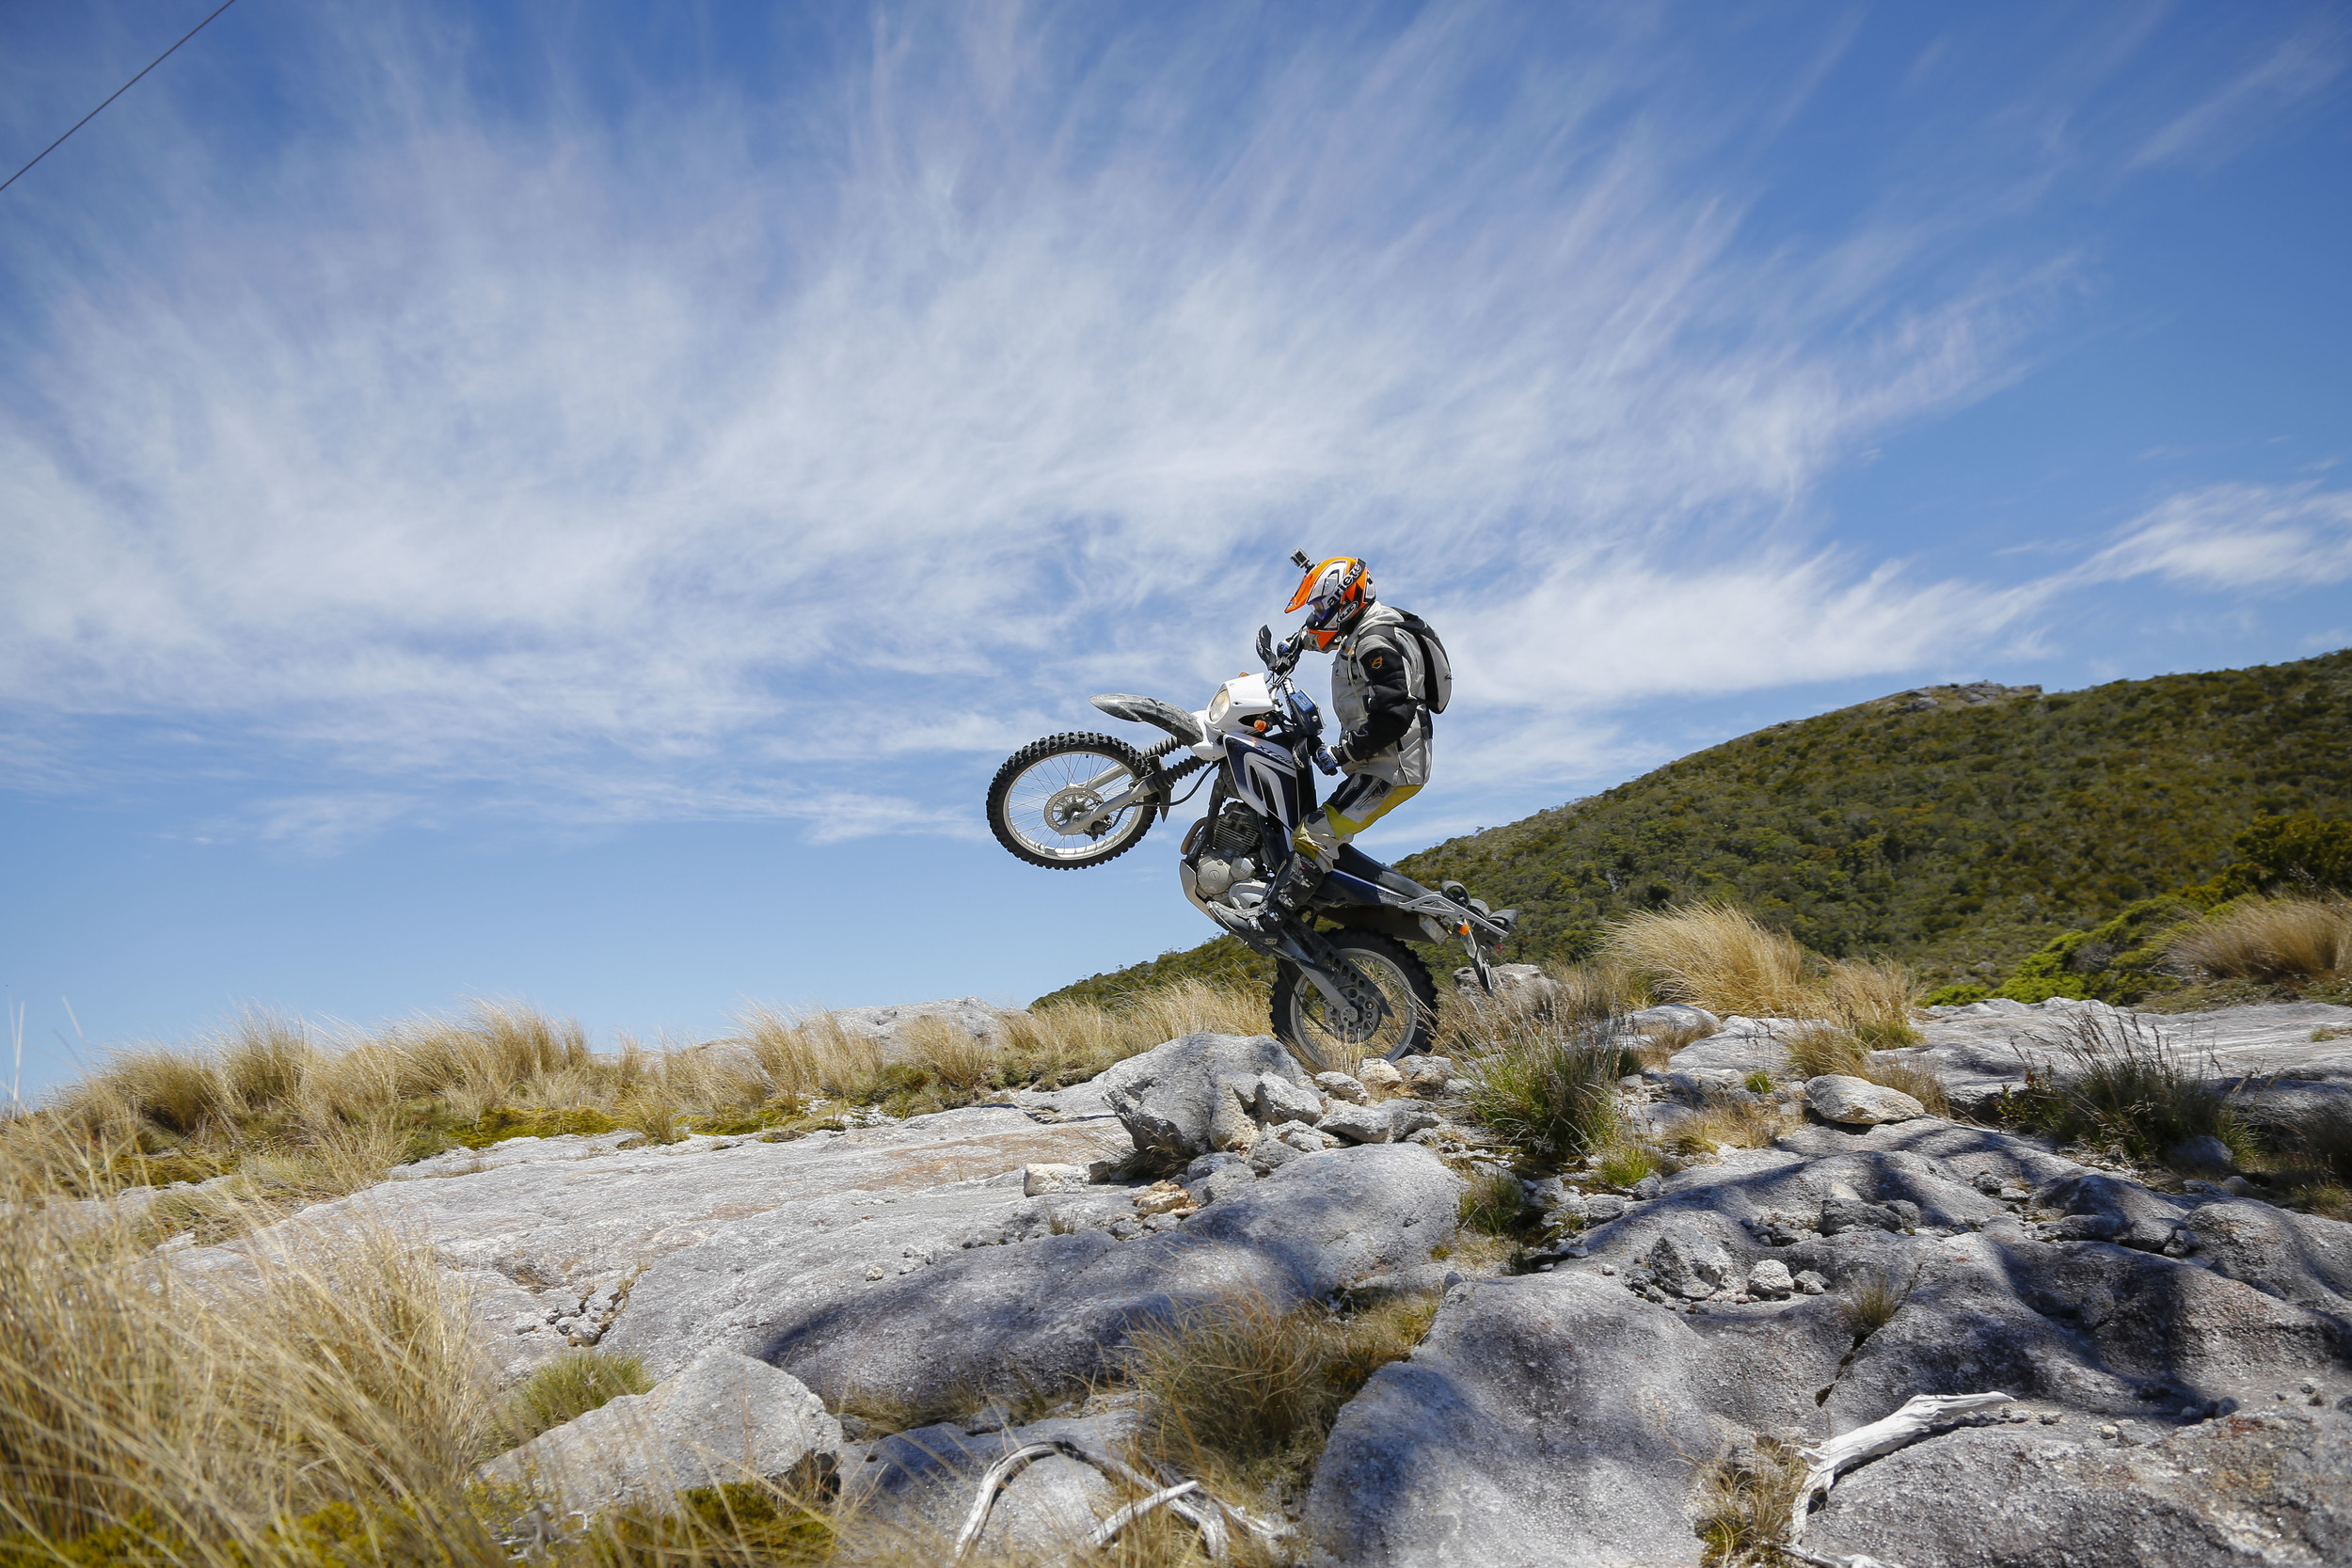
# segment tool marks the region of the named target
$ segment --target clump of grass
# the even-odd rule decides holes
[[[1509,1170],[1496,1165],[1479,1166],[1468,1180],[1458,1204],[1461,1225],[1482,1233],[1500,1236],[1508,1232],[1517,1223],[1524,1203],[1524,1191],[1518,1178]]]
[[[2187,924],[2175,932],[2166,945],[2167,961],[2185,975],[2202,980],[2248,979],[2290,987],[2352,978],[2352,899],[2333,895],[2326,897],[2247,897],[2212,916]]]
[[[383,1233],[290,1238],[252,1254],[246,1275],[209,1275],[200,1289],[151,1252],[125,1216],[10,1204],[0,1212],[0,1523],[61,1548],[55,1560],[73,1560],[72,1543],[97,1542],[84,1560],[263,1565],[316,1563],[322,1537],[348,1544],[352,1560],[494,1561],[503,1553],[463,1494],[488,1400],[475,1381],[465,1314],[431,1257]],[[13,1143],[0,1159],[13,1165],[11,1191],[39,1183],[45,1171],[24,1169],[24,1145]]]
[[[589,1349],[572,1349],[530,1373],[508,1390],[501,1403],[495,1430],[503,1447],[512,1448],[601,1406],[619,1396],[645,1394],[654,1385],[638,1357],[625,1354],[603,1354]]]
[[[1695,1532],[1704,1544],[1702,1560],[1709,1568],[1778,1568],[1788,1560],[1782,1550],[1810,1468],[1794,1443],[1770,1436],[1726,1450],[1704,1472],[1698,1496]]]
[[[1831,963],[1820,990],[1820,1013],[1851,1032],[1867,1047],[1882,1050],[1918,1043],[1921,1037],[1911,1019],[1911,1010],[1922,990],[1909,967],[1888,960],[1841,960]]]
[[[1677,1125],[1675,1134],[1685,1135],[1705,1147],[1691,1152],[1711,1152],[1718,1147],[1753,1148],[1769,1148],[1787,1128],[1781,1109],[1777,1104],[1711,1097],[1696,1115]],[[1676,1152],[1685,1151],[1676,1144]]]
[[[2058,1061],[2030,1063],[2024,1087],[2004,1092],[1996,1113],[2001,1119],[2153,1164],[2179,1143],[2208,1134],[2219,1139],[2236,1155],[2252,1156],[2257,1140],[2229,1095],[2212,1090],[2153,1026],[2131,1015],[2080,1017],[2058,1045]]]
[[[1766,1096],[1774,1093],[1777,1086],[1772,1073],[1764,1069],[1756,1069],[1747,1074],[1743,1081],[1743,1086],[1753,1093]]]
[[[1353,1315],[1338,1316],[1312,1303],[1285,1311],[1255,1292],[1242,1292],[1188,1308],[1131,1339],[1128,1376],[1150,1399],[1152,1414],[1144,1444],[1152,1456],[1207,1482],[1223,1497],[1235,1497],[1304,1481],[1339,1411],[1381,1367],[1408,1355],[1434,1320],[1438,1303],[1432,1297],[1393,1302]]]
[[[1461,1068],[1470,1085],[1469,1104],[1475,1117],[1505,1135],[1565,1158],[1622,1140],[1625,1132],[1618,1080],[1641,1069],[1641,1055],[1628,1036],[1605,1024],[1567,1036],[1542,1027],[1509,1036]]]
[[[1658,1170],[1657,1161],[1646,1149],[1629,1143],[1617,1143],[1601,1151],[1595,1172],[1605,1184],[1618,1188],[1630,1188]]]
[[[1745,911],[1728,904],[1703,904],[1660,912],[1632,913],[1611,929],[1604,950],[1610,957],[1650,977],[1650,990],[1663,1000],[1692,1004],[1717,1014],[1803,1017],[1809,991],[1804,949],[1786,932],[1766,926]]]
[[[1908,1293],[1906,1287],[1881,1274],[1871,1274],[1861,1280],[1846,1299],[1847,1320],[1856,1346],[1883,1328],[1899,1310]]]

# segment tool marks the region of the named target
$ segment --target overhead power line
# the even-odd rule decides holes
[[[152,61],[7,180],[0,182],[0,192],[6,189],[122,94],[233,4],[235,0],[224,0],[221,5]]]

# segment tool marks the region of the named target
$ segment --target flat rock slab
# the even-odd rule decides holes
[[[830,1016],[847,1030],[874,1037],[882,1043],[886,1060],[904,1061],[914,1055],[908,1037],[910,1025],[921,1020],[940,1020],[977,1038],[994,1038],[1005,1033],[1004,1009],[1000,1009],[975,996],[929,1002],[832,1010]]]
[[[2001,1487],[1968,1472],[1943,1481],[1927,1457],[1874,1461],[1832,1495],[1844,1524],[1806,1544],[1905,1563],[2137,1563],[2131,1543],[2145,1539],[2158,1562],[2203,1561],[2180,1542],[2335,1543],[2351,1479],[2338,1436],[2298,1434],[2227,1446],[2230,1413],[2328,1412],[2352,1398],[2352,1322],[2345,1315],[2352,1227],[2213,1192],[2171,1196],[2074,1164],[2036,1140],[1924,1117],[1867,1129],[1807,1124],[1763,1150],[1727,1150],[1587,1228],[1545,1274],[1449,1288],[1429,1337],[1408,1361],[1383,1370],[1342,1415],[1316,1475],[1307,1514],[1325,1561],[1393,1564],[1696,1564],[1700,1481],[1713,1461],[1767,1437],[1811,1443],[1882,1419],[1916,1394],[2009,1393],[2027,1421],[1972,1433],[1959,1456],[2049,1450],[2065,1458],[2003,1504],[2022,1544],[2041,1520],[2066,1549],[1977,1550],[1961,1497],[1991,1509]],[[2177,1484],[2076,1452],[2105,1425],[2123,1438],[2243,1467],[2201,1494],[2186,1457]],[[1938,1490],[1932,1528],[1904,1533],[1909,1498],[1863,1487],[1865,1478],[1900,1472],[1920,1494]],[[1825,1291],[1740,1300],[1762,1264]],[[2146,1501],[2153,1524],[2097,1519],[2100,1487]],[[2342,1549],[2295,1546],[2265,1561],[2346,1561]],[[1835,1223],[1866,1210],[1884,1222],[1840,1229]],[[1940,1555],[1917,1544],[1942,1531]]]
[[[2072,1568],[2111,1564],[2135,1568],[2201,1568],[2223,1562],[2312,1565],[2352,1562],[2352,1416],[2307,1411],[2227,1417],[2150,1441],[2139,1432],[2104,1439],[2087,1423],[1964,1428],[1922,1442],[1851,1473],[1812,1518],[1803,1544],[1815,1554],[1867,1555],[1914,1568]]]
[[[2271,1078],[2302,1081],[2352,1097],[2352,1037],[2314,1042],[2312,1033],[2330,1028],[2352,1028],[2352,1007],[2312,1003],[2253,1006],[2182,1014],[2135,1013],[2128,1016],[2182,1053],[2192,1064],[2211,1064],[2207,1075],[2221,1081]],[[1925,1047],[1902,1053],[1935,1071],[1959,1104],[1966,1105],[2022,1083],[2026,1058],[2053,1058],[2090,1008],[2059,999],[2013,1012],[1984,1016],[1931,1016],[1921,1026]]]
[[[1124,1241],[1076,1214],[1057,1224],[1055,1208],[1082,1195],[1021,1199],[1017,1189],[969,1188],[863,1213],[856,1225],[820,1224],[802,1206],[777,1209],[715,1227],[702,1243],[669,1253],[639,1278],[607,1345],[640,1355],[657,1374],[718,1343],[789,1370],[838,1409],[846,1403],[941,1411],[974,1408],[993,1393],[1028,1393],[1083,1383],[1109,1370],[1135,1327],[1237,1291],[1258,1292],[1280,1306],[1321,1297],[1356,1279],[1417,1265],[1454,1236],[1461,1182],[1418,1145],[1380,1145],[1307,1154],[1167,1228]]]
[[[820,1236],[836,1236],[873,1218],[935,1208],[940,1217],[917,1229],[934,1238],[962,1220],[986,1225],[975,1204],[1008,1213],[1020,1205],[1020,1171],[1030,1163],[1085,1164],[1126,1154],[1129,1143],[1116,1121],[1083,1119],[1047,1125],[1012,1107],[974,1107],[784,1143],[707,1139],[588,1155],[567,1149],[443,1179],[393,1180],[303,1212],[287,1224],[310,1230],[381,1225],[428,1246],[472,1292],[484,1350],[509,1376],[561,1353],[563,1338],[549,1333],[515,1334],[513,1321],[532,1313],[550,1291],[626,1278],[747,1218],[789,1210],[803,1228],[821,1219]],[[275,1244],[278,1227],[235,1242],[173,1254],[176,1265],[192,1272],[249,1268],[251,1250]],[[910,1240],[860,1249],[857,1265],[897,1271]],[[971,1184],[1009,1177],[1011,1191],[976,1201]],[[656,1370],[658,1375],[679,1369],[691,1355],[678,1355]],[[562,1146],[562,1138],[514,1141]]]
[[[686,1488],[817,1478],[803,1471],[812,1464],[830,1467],[842,1444],[841,1425],[803,1386],[783,1371],[726,1351],[708,1351],[644,1395],[623,1395],[533,1439],[484,1466],[485,1479],[535,1489],[569,1513],[589,1513],[635,1498],[661,1498]]]

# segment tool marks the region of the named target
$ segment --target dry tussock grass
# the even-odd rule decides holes
[[[1921,990],[1907,967],[1886,960],[1835,960],[1820,965],[1788,935],[1729,905],[1707,904],[1653,913],[1636,913],[1613,927],[1606,943],[1607,954],[1635,975],[1646,977],[1649,990],[1663,1000],[1692,1004],[1720,1015],[1826,1019],[1878,1048],[1916,1042],[1910,1011]]]
[[[2326,897],[2249,897],[2208,918],[2189,923],[2170,937],[2166,949],[2169,964],[2190,977],[2211,980],[2248,979],[2278,984],[2299,984],[2352,978],[2352,899],[2333,895]]]
[[[404,1022],[373,1034],[333,1033],[258,1011],[191,1045],[119,1050],[18,1127],[0,1127],[0,1142],[22,1147],[40,1190],[98,1195],[130,1182],[163,1184],[235,1173],[230,1191],[178,1196],[183,1227],[213,1240],[236,1222],[363,1188],[400,1161],[513,1135],[628,1131],[660,1143],[698,1131],[787,1134],[831,1123],[811,1114],[816,1101],[911,1113],[969,1103],[1009,1087],[1080,1082],[1122,1058],[1198,1029],[1255,1035],[1265,1027],[1263,993],[1191,981],[1140,996],[1115,1009],[1076,1003],[1001,1017],[986,1038],[936,1018],[914,1021],[896,1062],[881,1041],[823,1012],[796,1017],[755,1006],[739,1016],[729,1038],[650,1049],[624,1036],[613,1053],[592,1053],[579,1026],[517,1005],[477,1001],[459,1018]]]
[[[1801,1081],[1830,1073],[1855,1077],[1911,1095],[1932,1116],[1948,1118],[1951,1107],[1940,1080],[1928,1069],[1893,1053],[1876,1053],[1851,1031],[1833,1025],[1821,1024],[1795,1032],[1784,1043],[1789,1058],[1791,1075]]]

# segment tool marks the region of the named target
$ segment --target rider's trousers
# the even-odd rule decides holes
[[[1370,774],[1350,774],[1327,800],[1294,832],[1294,847],[1311,860],[1319,871],[1330,870],[1340,847],[1385,815],[1416,794],[1420,784],[1396,784]]]

